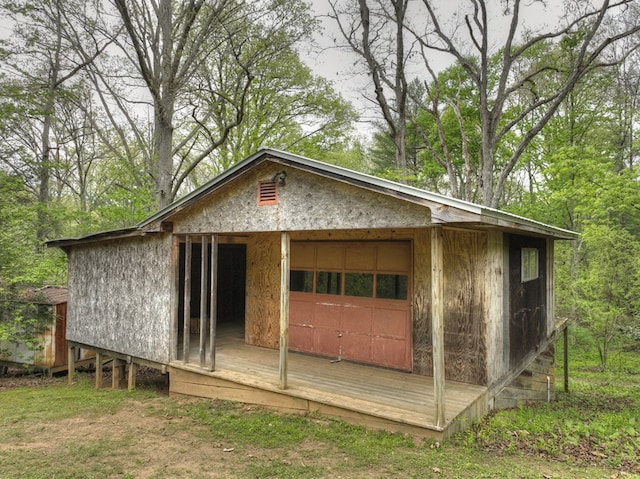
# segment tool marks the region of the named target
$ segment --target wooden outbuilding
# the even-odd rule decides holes
[[[171,393],[236,400],[301,412],[315,411],[371,426],[445,439],[495,407],[511,406],[521,401],[549,400],[554,394],[554,325],[553,261],[555,240],[576,238],[575,233],[514,215],[272,149],[262,149],[198,189],[132,228],[48,243],[66,250],[69,260],[69,303],[67,335],[73,347],[88,347],[129,365],[129,385],[134,386],[136,365],[145,364],[169,372]]]
[[[49,318],[33,329],[35,333],[23,341],[16,341],[10,340],[0,341],[0,373],[12,367],[17,367],[43,371],[49,375],[68,370],[68,344],[66,338],[67,301],[67,289],[63,287],[49,286],[31,290],[9,302],[21,305],[29,305],[37,310],[43,318]],[[92,352],[79,348],[75,352],[77,356],[73,358],[77,366],[89,366],[92,361]]]

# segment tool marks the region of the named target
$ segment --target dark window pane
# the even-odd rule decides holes
[[[345,296],[368,297],[373,297],[373,274],[367,273],[345,273]]]
[[[376,297],[382,299],[391,299],[406,300],[408,296],[408,278],[406,275],[378,274],[377,276]]]
[[[290,273],[290,291],[299,292],[306,292],[311,293],[313,290],[313,271],[296,271],[292,270]]]
[[[337,272],[320,272],[320,271],[316,273],[316,293],[324,294],[328,294],[341,295],[341,273]]]

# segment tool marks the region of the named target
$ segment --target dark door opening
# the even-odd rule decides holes
[[[218,275],[217,296],[218,300],[217,311],[217,327],[220,336],[244,337],[245,321],[246,271],[246,245],[226,244],[220,244],[218,255]]]
[[[218,244],[217,283],[216,340],[230,338],[244,338],[245,320],[246,266],[246,245],[230,244]],[[205,317],[209,319],[211,308],[211,244],[207,244],[207,259],[206,286],[202,289],[202,244],[194,242],[199,237],[195,237],[191,247],[191,259],[189,269],[191,285],[189,289],[189,329],[191,337],[190,344],[195,345],[199,344],[200,334],[201,301],[202,295],[206,295],[206,306]],[[179,246],[178,283],[178,358],[183,358],[184,324],[185,326],[186,244],[182,241]],[[209,331],[208,323],[204,330]]]

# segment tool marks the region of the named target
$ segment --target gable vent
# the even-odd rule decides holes
[[[267,180],[263,181],[260,181],[258,185],[258,205],[274,205],[278,204],[278,185],[276,180]]]

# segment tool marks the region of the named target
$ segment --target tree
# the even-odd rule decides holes
[[[55,0],[51,1],[40,0],[35,2],[27,1],[5,1],[0,6],[3,16],[7,17],[14,25],[12,37],[3,41],[6,55],[3,59],[5,90],[10,95],[5,100],[19,106],[12,112],[10,124],[5,126],[6,140],[9,146],[4,161],[9,168],[22,174],[34,190],[39,202],[37,231],[39,240],[44,240],[57,233],[54,218],[50,213],[51,185],[52,172],[56,169],[55,153],[58,149],[52,138],[56,125],[56,110],[61,102],[73,95],[73,89],[81,74],[110,44],[112,38],[101,36],[99,24],[93,17],[99,10],[99,5],[84,2]],[[81,43],[85,52],[82,56],[77,53]]]
[[[258,73],[257,68],[308,35],[314,24],[303,3],[296,0],[249,3],[221,0],[214,2],[195,0],[180,3],[164,0],[150,2],[113,0],[127,31],[129,43],[121,47],[135,65],[151,97],[154,121],[154,144],[151,157],[159,207],[164,207],[174,199],[184,182],[195,168],[213,151],[225,142],[230,132],[244,121],[247,95]],[[205,126],[214,115],[220,120],[215,131]],[[181,136],[176,143],[175,131],[180,131]]]
[[[567,3],[566,24],[544,33],[522,32],[526,6],[531,7],[544,3],[535,1],[527,5],[520,0],[497,2],[486,0],[473,0],[460,7],[462,13],[455,18],[448,17],[429,0],[423,0],[408,15],[406,11],[399,15],[392,11],[383,10],[379,15],[380,21],[392,22],[410,32],[427,78],[436,83],[436,62],[447,57],[461,67],[477,91],[477,108],[480,119],[481,151],[479,172],[481,201],[484,205],[495,207],[499,204],[510,176],[528,147],[555,113],[580,80],[597,70],[617,63],[637,47],[637,41],[631,44],[615,58],[606,58],[613,46],[640,31],[638,22],[624,22],[625,16],[637,17],[634,0],[604,1],[598,8],[585,2]],[[562,43],[567,53],[562,64],[535,54],[539,46],[549,42]],[[411,62],[396,62],[395,67],[405,66],[398,75],[407,77],[411,68],[418,69],[417,54]],[[548,81],[549,76],[555,77],[557,88],[540,95],[537,85]],[[509,145],[510,155],[501,163],[496,156],[501,144],[507,141],[514,142]],[[506,33],[502,38],[494,34],[501,30],[495,28],[496,16],[508,25]],[[617,31],[601,36],[604,25],[609,22],[615,23]],[[392,45],[396,54],[406,58],[407,51],[399,45]],[[382,36],[374,35],[368,39],[370,44]],[[523,107],[508,113],[514,103]],[[429,107],[433,114],[440,113],[439,107]],[[530,100],[528,104],[521,103],[525,95]],[[359,28],[364,28],[364,24],[352,23]],[[537,121],[530,122],[533,114]],[[431,90],[438,91],[435,84]]]
[[[349,48],[357,54],[364,62],[364,68],[372,80],[374,96],[372,100],[378,105],[394,146],[395,165],[404,177],[407,168],[406,143],[408,112],[408,84],[405,66],[412,49],[405,45],[404,21],[409,3],[407,0],[391,0],[391,2],[358,0],[358,5],[350,4],[343,9],[338,6],[337,0],[329,1],[332,11],[331,17],[336,21],[343,38]]]
[[[619,226],[593,225],[586,228],[583,234],[580,255],[582,256],[581,267],[577,280],[577,309],[580,319],[594,334],[602,368],[606,368],[612,347],[621,340],[624,328],[636,323],[640,308],[640,292],[638,288],[640,284],[640,242]]]

